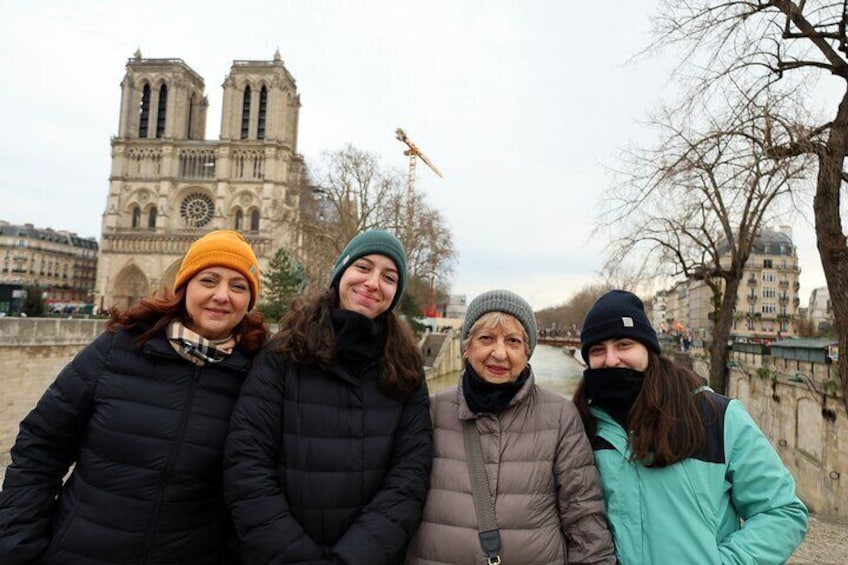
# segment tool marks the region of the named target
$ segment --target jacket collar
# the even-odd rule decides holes
[[[616,450],[629,457],[630,453],[628,439],[628,434],[616,420],[602,408],[596,407],[591,407],[590,411],[592,415],[596,420],[597,426],[596,434],[604,439],[614,446]]]

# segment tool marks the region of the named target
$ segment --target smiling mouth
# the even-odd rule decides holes
[[[228,311],[211,309],[207,309],[207,312],[213,315],[226,315],[230,313]]]
[[[362,299],[371,302],[379,302],[379,298],[375,296],[370,295],[370,294],[359,292],[355,294]]]

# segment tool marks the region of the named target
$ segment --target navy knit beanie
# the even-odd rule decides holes
[[[531,356],[537,343],[538,331],[534,312],[528,302],[513,292],[506,290],[492,290],[479,295],[471,301],[467,308],[466,315],[462,328],[461,337],[463,341],[467,338],[475,322],[486,313],[493,312],[500,312],[512,315],[520,322],[527,334],[530,353]]]
[[[393,260],[398,272],[398,280],[397,291],[389,307],[391,311],[399,301],[405,289],[406,281],[406,252],[398,239],[387,231],[379,230],[370,230],[359,234],[350,241],[333,264],[330,280],[330,287],[336,287],[345,269],[357,259],[367,255],[376,254],[383,255]]]
[[[645,314],[643,302],[635,294],[621,290],[612,290],[600,297],[591,308],[587,314],[582,327],[581,333],[582,357],[588,363],[588,352],[590,347],[607,339],[628,338],[633,339],[645,345],[648,350],[660,354],[660,348],[656,333]]]

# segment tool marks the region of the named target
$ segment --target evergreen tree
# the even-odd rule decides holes
[[[265,289],[264,298],[259,308],[267,322],[276,323],[288,312],[292,299],[303,290],[306,282],[305,273],[303,267],[287,250],[280,248],[269,263],[269,267],[262,277],[263,285]]]
[[[405,319],[416,338],[420,338],[423,334],[424,330],[424,325],[420,320],[421,310],[414,296],[406,292],[401,299],[398,312],[401,317]]]

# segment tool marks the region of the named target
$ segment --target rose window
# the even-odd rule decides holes
[[[184,199],[180,207],[180,214],[184,221],[188,227],[203,227],[211,221],[214,211],[214,204],[210,197],[201,193],[192,193]]]

